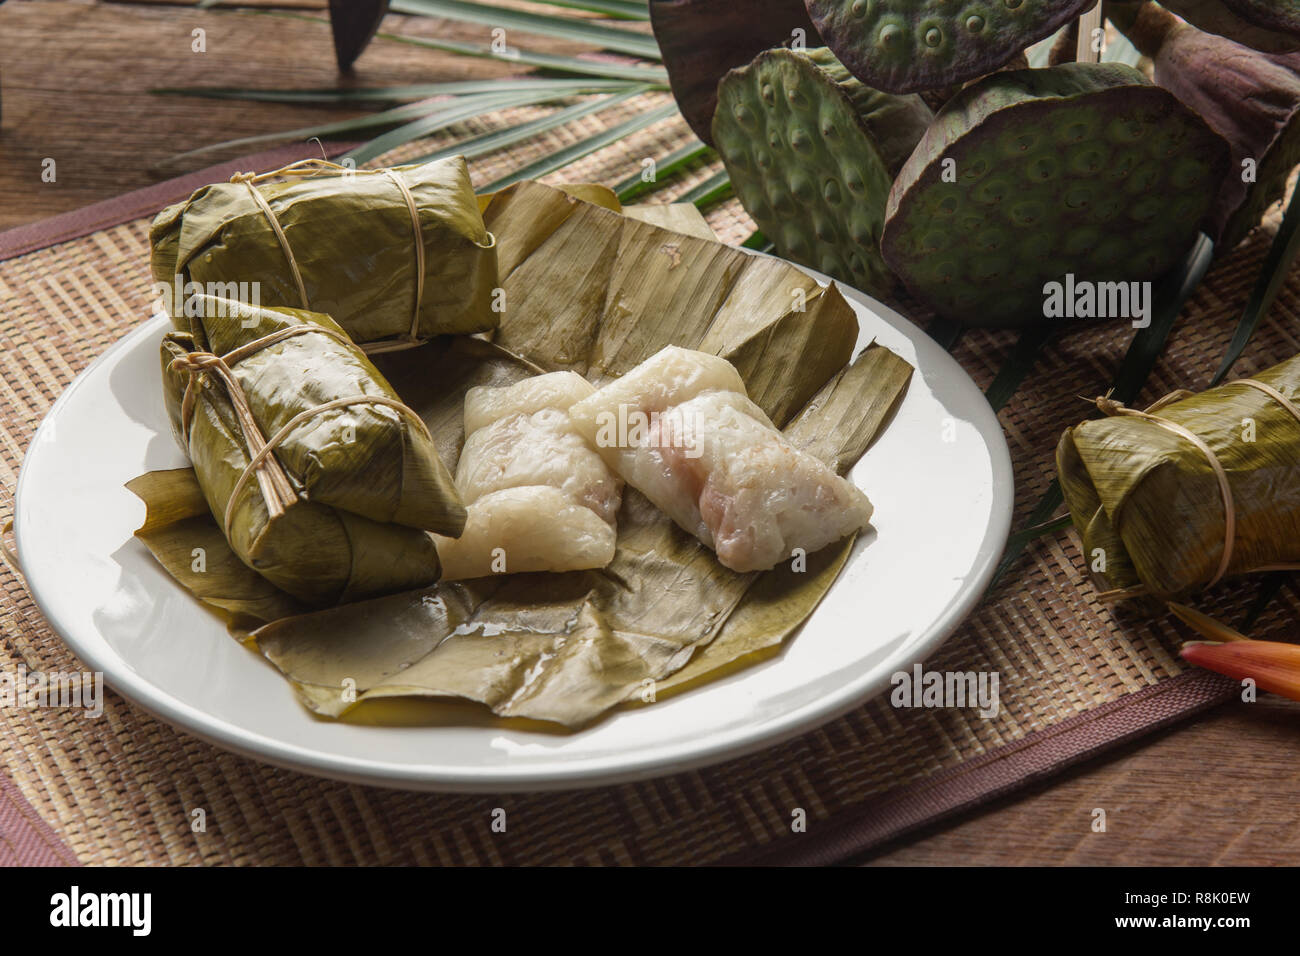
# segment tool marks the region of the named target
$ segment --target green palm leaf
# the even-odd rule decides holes
[[[486,112],[548,101],[570,94],[558,94],[548,90],[535,92],[463,97],[453,101],[453,105],[387,132],[348,152],[344,157],[353,159],[359,165],[400,146]]]
[[[1135,334],[1113,382],[1111,397],[1126,405],[1135,399],[1148,379],[1186,302],[1200,284],[1213,258],[1213,243],[1202,234],[1176,274],[1162,282],[1156,293],[1157,306],[1150,325]],[[1064,500],[1058,480],[1054,479],[1030,515],[1022,532],[1010,537],[1002,558],[988,588],[990,593],[1003,575],[1019,557],[1028,543],[1051,527],[1054,515]],[[1025,534],[1033,529],[1042,529],[1031,535]]]
[[[441,18],[481,24],[507,31],[514,30],[582,43],[651,60],[661,58],[657,44],[652,36],[581,19],[553,16],[455,0],[393,0],[390,7],[393,12]]]
[[[724,200],[733,194],[733,187],[725,169],[714,174],[691,189],[675,201],[693,203],[702,210]]]
[[[1242,316],[1235,330],[1226,356],[1211,381],[1211,386],[1220,384],[1244,351],[1259,323],[1271,308],[1291,267],[1300,253],[1300,189],[1296,189],[1292,196]]]
[[[380,38],[462,55],[499,60],[556,72],[658,83],[667,89],[668,79],[666,71],[656,67],[599,61],[577,57],[527,51],[511,47],[509,53],[499,52],[488,46],[452,40],[379,33]]]
[[[656,162],[653,180],[645,181],[641,171],[625,179],[613,188],[621,203],[628,203],[653,192],[668,184],[681,172],[712,151],[708,146],[696,139]]]
[[[1053,336],[1056,330],[1052,325],[1038,324],[1024,330],[1004,365],[986,391],[986,398],[995,411],[1000,410],[1013,396],[1024,379],[1033,368],[1042,349]]]
[[[942,348],[950,352],[956,347],[966,330],[965,326],[952,320],[940,318],[932,322],[927,332]]]
[[[632,81],[617,79],[602,80],[588,79],[524,77],[438,83],[415,84],[399,86],[353,89],[326,88],[310,89],[261,89],[214,87],[159,88],[149,91],[154,94],[187,96],[203,98],[298,104],[337,104],[401,103],[430,99],[441,96],[457,96],[535,90],[572,91],[584,93],[625,90],[632,85]]]
[[[552,72],[658,83],[667,88],[668,80],[667,73],[662,68],[644,65],[602,61],[575,56],[531,52],[511,46],[507,52],[494,50],[491,46],[447,39],[413,36],[381,32],[375,36],[385,40],[478,58],[490,59],[534,67]],[[329,21],[321,17],[279,10],[246,10],[247,14],[317,23],[328,27]]]
[[[365,130],[393,126],[427,113],[431,107],[426,103],[416,103],[344,120],[284,131],[237,138],[183,152],[171,158],[172,163],[217,150],[291,140],[305,140],[315,137],[325,138],[338,137]]]
[[[521,180],[538,178],[560,169],[578,159],[676,114],[677,110],[675,103],[670,103],[642,113],[622,123],[552,153],[522,167],[509,174],[482,187],[478,191],[482,193],[494,192]]]
[[[620,93],[562,109],[547,116],[456,143],[408,161],[412,163],[429,162],[455,155],[462,155],[467,159],[475,158],[528,139],[576,120],[619,105],[639,95],[650,91],[654,88],[646,85],[634,85]]]
[[[601,14],[611,18],[631,20],[645,20],[649,18],[648,4],[643,0],[537,0],[535,1],[553,6]]]

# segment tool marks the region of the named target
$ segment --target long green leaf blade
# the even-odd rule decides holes
[[[1136,399],[1163,351],[1173,327],[1186,303],[1203,279],[1213,258],[1214,244],[1202,234],[1184,261],[1184,265],[1174,277],[1163,282],[1155,294],[1157,305],[1150,325],[1136,334],[1114,380],[1112,398],[1127,405]]]
[[[928,330],[928,334],[946,351],[952,352],[966,331],[966,327],[959,323],[948,319],[939,318],[934,320]]]
[[[662,188],[672,181],[682,171],[702,157],[712,152],[708,146],[697,140],[693,141],[655,162],[653,178],[649,180],[644,179],[644,169],[622,181],[613,188],[621,203],[628,203]]]
[[[611,78],[655,83],[667,88],[668,78],[666,71],[660,67],[604,61],[585,57],[532,52],[511,47],[505,52],[499,52],[488,46],[453,40],[379,32],[376,38],[463,55],[535,67],[549,72]],[[253,15],[312,22],[328,28],[330,22],[325,18],[280,10],[249,10],[243,12]]]
[[[1008,358],[986,391],[986,397],[993,409],[997,412],[1009,401],[1036,363],[1039,353],[1056,331],[1054,327],[1046,324],[1039,324],[1025,328]]]
[[[393,149],[463,121],[490,111],[533,104],[558,98],[554,91],[539,91],[531,93],[504,94],[499,97],[466,97],[453,101],[449,108],[428,115],[383,134],[345,154],[343,158],[351,158],[359,165],[377,157]]]
[[[504,78],[490,80],[419,84],[361,89],[266,89],[211,87],[159,88],[149,91],[156,95],[172,95],[214,99],[299,104],[356,104],[413,102],[443,96],[490,94],[528,90],[595,92],[624,90],[636,84],[629,80],[525,77],[520,79]]]
[[[725,169],[712,175],[679,197],[675,202],[689,202],[694,204],[702,210],[724,200],[732,195],[733,189],[729,176]]]
[[[1213,257],[1213,244],[1202,234],[1187,256],[1177,274],[1162,284],[1156,296],[1161,304],[1157,306],[1150,325],[1135,335],[1116,375],[1111,394],[1115,400],[1127,404],[1135,398],[1148,379],[1186,302],[1202,281]],[[1027,529],[1046,525],[1064,502],[1059,480],[1053,480],[1025,523]],[[1012,535],[986,592],[991,592],[1008,569],[1019,557],[1033,537]]]
[[[396,125],[428,112],[432,107],[426,103],[416,103],[344,120],[291,130],[237,138],[183,152],[172,157],[170,162],[177,162],[217,150],[290,140],[305,140],[315,137],[325,138],[341,136],[370,129]]]
[[[1285,211],[1283,220],[1269,250],[1242,316],[1235,330],[1226,356],[1210,382],[1211,387],[1220,384],[1243,353],[1261,320],[1272,307],[1291,267],[1300,253],[1300,189],[1296,189]]]
[[[538,178],[560,169],[585,156],[630,135],[676,114],[677,110],[675,103],[669,103],[638,115],[624,122],[541,158],[507,175],[480,188],[478,192],[483,193],[494,192],[521,180]]]
[[[558,72],[656,83],[667,89],[668,79],[667,72],[659,68],[618,63],[612,63],[561,55],[526,51],[511,47],[508,53],[495,51],[491,47],[453,40],[380,33],[378,37],[412,45],[479,58],[493,59]]]
[[[649,16],[648,5],[644,0],[534,0],[552,6],[601,14],[613,18],[631,20],[647,20]]]
[[[576,120],[617,106],[652,89],[647,85],[629,87],[625,92],[565,108],[549,115],[508,128],[493,131],[471,139],[458,142],[428,154],[412,159],[412,163],[430,162],[454,155],[462,155],[467,159],[475,158],[528,139]]]
[[[454,0],[393,0],[389,8],[394,12],[477,23],[507,31],[513,30],[583,43],[652,60],[660,60],[660,53],[654,37],[624,29],[574,18],[547,15]]]

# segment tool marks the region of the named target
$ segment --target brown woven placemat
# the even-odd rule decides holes
[[[883,697],[790,743],[715,767],[622,786],[573,793],[493,796],[414,794],[331,782],[261,765],[184,735],[110,694],[101,719],[57,709],[0,709],[0,766],[39,814],[85,863],[590,863],[829,862],[862,851],[1228,698],[1233,686],[1213,675],[1186,670],[1176,656],[1178,633],[1168,620],[1120,618],[1096,600],[1071,536],[1059,533],[1033,544],[994,593],[926,665],[930,669],[999,672],[1002,708],[992,720],[967,709],[898,710]],[[137,218],[0,262],[0,485],[13,489],[22,455],[46,409],[77,372],[148,313],[147,218]],[[1127,327],[1100,324],[1073,331],[1044,350],[1038,367],[1001,414],[1016,468],[1018,525],[1048,485],[1058,434],[1088,412],[1077,396],[1104,392],[1132,333]],[[1220,262],[1190,304],[1143,397],[1149,401],[1176,387],[1202,388],[1218,363],[1270,237],[1266,230]],[[1,667],[67,671],[80,668],[14,575],[0,571]],[[636,173],[643,157],[662,157],[689,139],[683,123],[674,118],[580,161],[553,179],[616,182]],[[1290,281],[1237,369],[1251,373],[1300,351],[1295,327],[1300,281]],[[487,182],[544,152],[627,117],[613,110],[568,131],[473,163],[476,181]],[[973,331],[954,354],[982,387],[991,382],[1015,339],[1008,332]],[[1258,584],[1237,582],[1217,588],[1200,606],[1232,622],[1254,598]],[[713,209],[708,217],[721,238],[738,242],[753,226],[733,201]],[[1275,633],[1296,616],[1297,594],[1288,586],[1254,630],[1259,637]],[[702,167],[655,199],[671,199],[711,173]],[[465,136],[500,125],[510,117],[496,114],[448,135]],[[191,811],[204,809],[207,832],[191,832]],[[807,813],[807,833],[790,832],[795,809]],[[507,811],[507,832],[491,829],[496,807]],[[403,159],[439,144],[434,140],[385,160]],[[664,101],[649,94],[628,111]]]

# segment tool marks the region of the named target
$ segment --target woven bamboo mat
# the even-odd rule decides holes
[[[413,794],[330,782],[258,764],[184,735],[110,694],[102,717],[92,720],[61,709],[0,709],[0,769],[79,860],[86,863],[272,864],[693,863],[748,859],[832,861],[1061,768],[1075,760],[1225,699],[1232,686],[1202,672],[1187,673],[1177,657],[1178,633],[1168,620],[1119,617],[1096,600],[1072,537],[1062,532],[1036,541],[993,593],[926,665],[930,669],[999,672],[1002,708],[997,717],[983,720],[973,709],[897,710],[882,698],[780,747],[715,767],[630,785],[574,793],[485,796]],[[0,485],[12,490],[25,448],[50,404],[80,369],[149,313],[148,218],[139,218],[0,263]],[[1089,412],[1079,397],[1104,392],[1132,333],[1127,327],[1100,324],[1071,332],[1044,350],[1038,367],[1001,414],[1015,465],[1018,527],[1048,485],[1058,435]],[[1203,388],[1223,352],[1270,238],[1267,229],[1218,263],[1190,304],[1142,398],[1150,401],[1177,387]],[[81,669],[13,574],[0,571],[0,665],[9,671]],[[689,139],[683,123],[674,118],[583,159],[552,180],[618,182],[636,173],[643,157],[662,157]],[[1292,277],[1237,370],[1246,375],[1300,351],[1295,321],[1300,304],[1300,277]],[[473,162],[476,182],[490,181],[538,155],[626,118],[613,110],[543,141]],[[965,336],[955,356],[982,387],[992,381],[1015,339],[1008,332],[976,331]],[[1222,585],[1198,604],[1229,621],[1238,621],[1257,593],[1258,581]],[[754,228],[734,200],[710,211],[709,220],[723,240],[740,241]],[[1300,597],[1288,586],[1254,629],[1258,637],[1276,633],[1298,614]],[[669,200],[713,172],[704,166],[655,198]],[[512,117],[497,114],[454,132],[461,137],[488,130]],[[791,813],[798,807],[807,813],[807,835],[791,834]],[[491,832],[493,809],[507,810],[508,833]],[[205,809],[207,832],[191,833],[190,811]],[[434,140],[385,160],[393,162],[440,145]],[[628,111],[664,101],[649,95]]]

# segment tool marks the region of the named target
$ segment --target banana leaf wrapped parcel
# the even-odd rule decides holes
[[[1179,392],[1141,412],[1103,398],[1096,403],[1108,417],[1084,422],[1064,433],[1057,450],[1058,473],[1075,528],[1082,539],[1084,560],[1109,598],[1146,596],[1164,601],[1182,597],[1232,576],[1295,565],[1300,559],[1300,359],[1299,355],[1251,378],[1234,381],[1200,394]]]
[[[350,170],[322,161],[306,161],[260,176],[238,174],[233,181],[203,186],[184,201],[161,210],[151,227],[151,266],[156,288],[162,290],[177,330],[198,332],[186,306],[192,289],[272,307],[291,307],[329,314],[357,343],[383,343],[399,346],[441,334],[468,334],[489,331],[499,323],[491,301],[497,282],[495,239],[485,226],[463,157],[459,156],[429,163],[378,170]]]
[[[238,558],[276,586],[307,604],[325,605],[425,585],[437,579],[439,567],[430,530],[456,537],[464,526],[465,510],[425,425],[403,402],[366,356],[327,316],[291,309],[270,309],[202,296],[202,316],[195,319],[208,349],[199,348],[190,333],[171,332],[162,342],[164,400],[173,431],[193,463],[195,475],[215,519]]]

